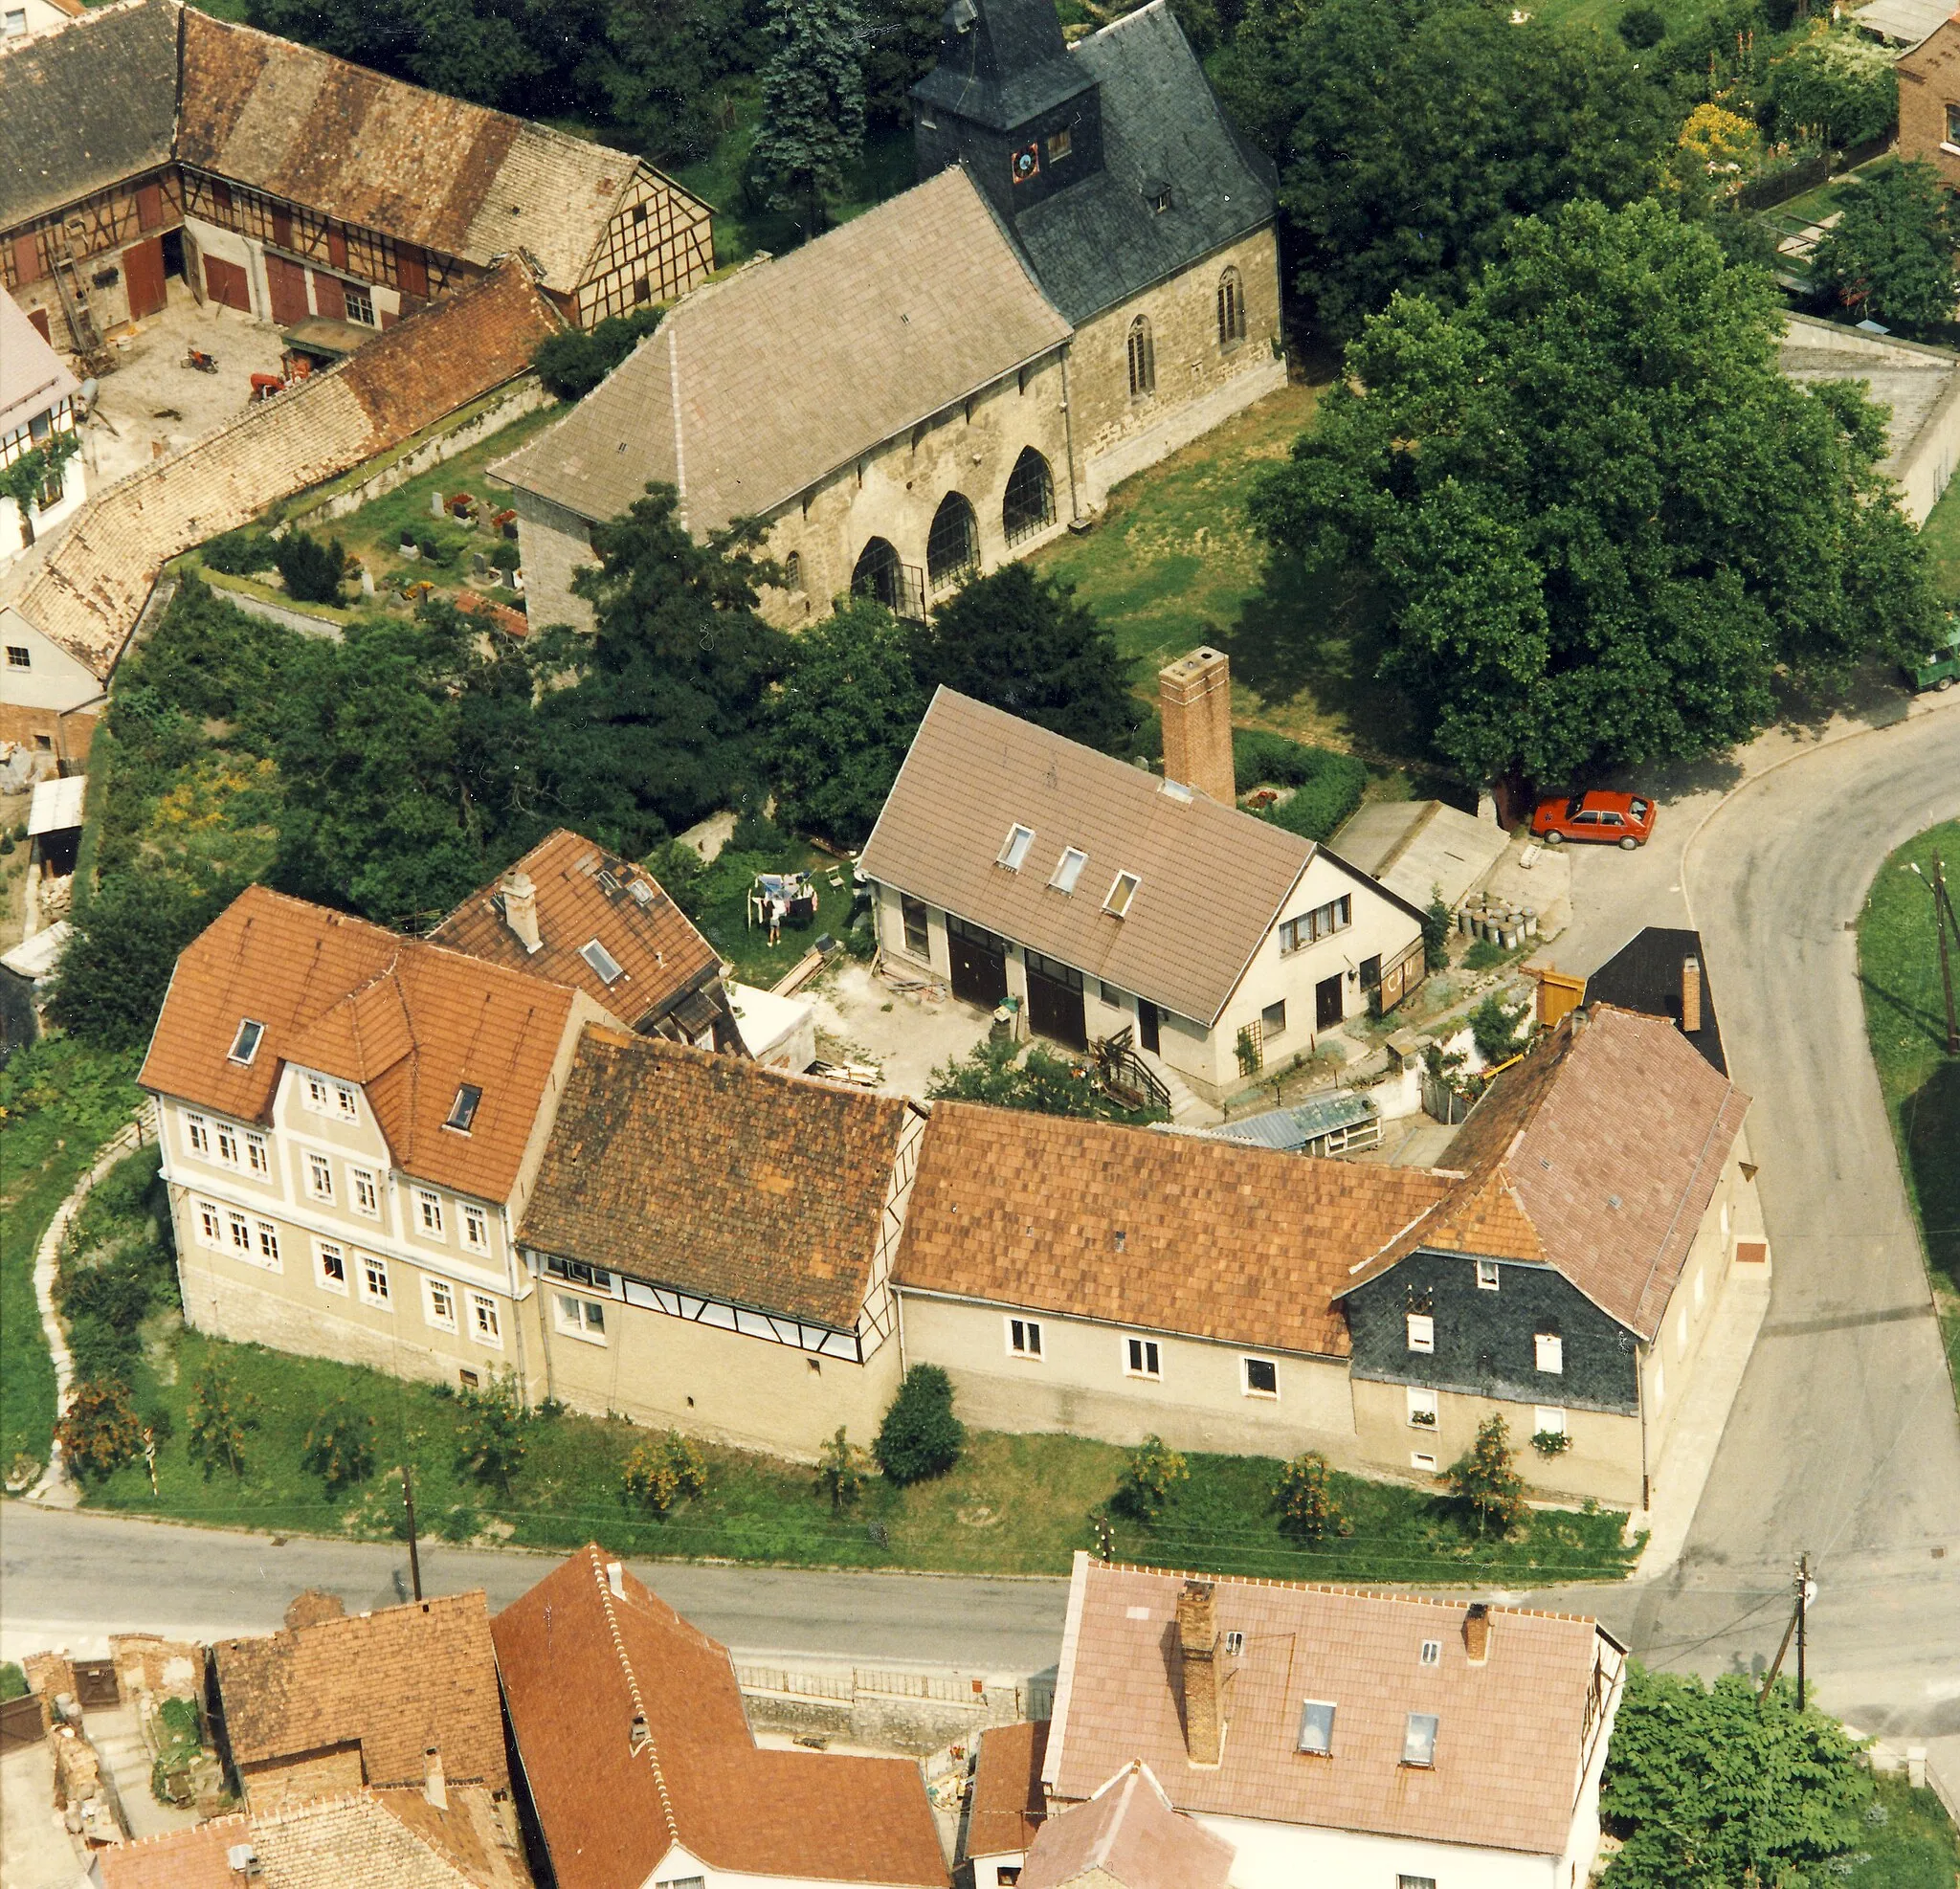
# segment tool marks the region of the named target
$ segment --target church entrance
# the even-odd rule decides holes
[[[916,567],[902,564],[893,544],[881,538],[873,538],[864,547],[854,569],[851,585],[852,594],[871,597],[902,620],[922,622],[925,619],[924,574]]]

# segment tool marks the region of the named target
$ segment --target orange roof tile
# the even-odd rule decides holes
[[[996,1726],[983,1733],[979,1742],[965,1835],[965,1856],[970,1857],[1024,1853],[1033,1841],[1046,1810],[1040,1780],[1050,1728],[1047,1720]]]
[[[869,1884],[945,1886],[947,1869],[916,1762],[756,1748],[727,1650],[684,1620],[623,1568],[613,1589],[604,1551],[593,1544],[574,1554],[496,1618],[492,1629],[513,1730],[558,1889],[638,1889],[676,1843],[713,1871]]]
[[[941,1292],[1036,1310],[1327,1356],[1348,1355],[1348,1327],[1332,1301],[1352,1272],[1448,1193],[1450,1183],[1424,1170],[1317,1159],[1115,1125],[943,1100],[934,1107],[910,1201],[894,1281],[902,1288]]]
[[[145,1087],[246,1122],[267,1121],[283,1065],[289,1061],[364,1086],[396,1165],[417,1177],[492,1201],[508,1198],[547,1090],[553,1062],[577,1002],[574,992],[385,930],[365,921],[254,886],[248,889],[181,955],[139,1079]],[[467,1081],[483,1092],[468,1134],[442,1126],[459,1086]],[[250,1065],[233,1063],[228,1054],[245,1018],[263,1023],[264,1033]]]
[[[1147,1765],[1135,1762],[1102,1786],[1089,1801],[1045,1821],[1019,1877],[1021,1889],[1064,1889],[1064,1885],[1113,1883],[1123,1889],[1226,1889],[1236,1854],[1234,1844],[1178,1812]]]

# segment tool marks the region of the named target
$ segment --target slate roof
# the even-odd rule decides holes
[[[1685,958],[1694,957],[1700,964],[1702,1026],[1687,1037],[1715,1071],[1726,1076],[1727,1072],[1707,962],[1698,930],[1652,926],[1644,928],[1587,979],[1586,1000],[1682,1023],[1682,967]]]
[[[78,389],[79,384],[10,295],[0,296],[0,441],[48,411]]]
[[[1068,56],[1054,0],[977,0],[971,25],[965,31],[947,30],[935,66],[913,88],[913,98],[998,130],[1010,129],[1080,93],[1095,82],[1095,76]]]
[[[254,1772],[329,1746],[359,1744],[365,1783],[378,1787],[424,1784],[428,1747],[439,1749],[447,1780],[502,1790],[509,1783],[486,1596],[478,1589],[252,1638],[219,1640],[212,1649],[231,1753],[252,1786]]]
[[[1348,1330],[1333,1300],[1351,1274],[1447,1193],[1450,1183],[1425,1170],[1315,1159],[1096,1122],[942,1100],[932,1107],[893,1278],[900,1287],[1265,1348],[1333,1357],[1348,1355]]]
[[[566,1027],[580,1000],[573,992],[255,885],[244,892],[181,954],[138,1081],[145,1087],[245,1122],[266,1122],[285,1061],[362,1085],[395,1163],[413,1176],[494,1202],[509,1198],[549,1085]],[[464,1081],[483,1091],[468,1134],[442,1125]],[[249,1066],[229,1059],[239,1022],[249,1017],[265,1028]]]
[[[943,687],[936,692],[859,860],[864,874],[1202,1024],[1214,1023],[1315,851],[1313,842],[1198,793],[1181,798],[1147,772]],[[1073,895],[1054,890],[1049,880],[1066,846],[1088,854]],[[1107,913],[1103,903],[1119,871],[1137,873],[1142,880],[1124,919]],[[1036,838],[1018,872],[997,863],[1012,825],[1031,827]]]
[[[122,0],[47,33],[0,43],[0,230],[14,227],[170,162],[175,115],[179,9],[173,0]]]
[[[500,878],[472,894],[429,935],[431,942],[555,983],[581,989],[635,1031],[665,1013],[681,996],[718,975],[719,956],[653,877],[575,833],[562,829],[552,833],[508,870],[526,874],[533,882],[541,949],[529,953],[502,917]],[[609,985],[579,952],[596,938],[624,974]]]
[[[916,1762],[755,1747],[727,1650],[680,1617],[625,1569],[613,1592],[603,1549],[589,1545],[498,1614],[492,1629],[513,1731],[558,1889],[630,1889],[645,1881],[677,1843],[710,1870],[781,1879],[945,1887],[947,1873]],[[635,1715],[644,1715],[646,1737],[635,1744]]]
[[[1100,84],[1103,168],[1017,214],[1013,228],[1042,287],[1075,325],[1271,222],[1277,208],[1270,168],[1236,133],[1166,0],[1154,0],[1077,43],[1068,56]],[[1145,185],[1169,184],[1170,206],[1158,211],[1145,194]]]
[[[964,170],[948,170],[782,257],[755,264],[679,301],[655,333],[563,420],[493,467],[494,475],[597,522],[624,513],[653,480],[678,486],[684,524],[701,537],[739,517],[766,515],[874,445],[944,410],[1064,341],[1071,330],[1036,287],[985,198]],[[794,372],[785,371],[785,337],[794,337]]]
[[[1567,1017],[1521,1062],[1499,1076],[1473,1109],[1442,1159],[1463,1177],[1441,1203],[1346,1283],[1344,1293],[1364,1284],[1420,1248],[1549,1264],[1603,1310],[1645,1340],[1654,1340],[1748,1110],[1749,1099],[1708,1064],[1672,1022],[1601,1005]]]
[[[524,1245],[764,1312],[773,1312],[848,1331],[856,1329],[867,1291],[888,1188],[909,1105],[902,1101],[760,1067],[749,1060],[590,1025],[583,1034],[521,1229]]]
[[[963,1846],[965,1859],[1026,1853],[1045,1814],[1045,1800],[1040,1782],[1050,1726],[1046,1720],[995,1726],[980,1734]]]
[[[1486,1660],[1471,1663],[1463,1636],[1468,1599],[1429,1599],[1100,1564],[1078,1552],[1057,1683],[1055,1714],[1044,1775],[1052,1799],[1084,1800],[1119,1767],[1141,1758],[1179,1811],[1481,1846],[1557,1857],[1566,1844],[1581,1775],[1595,1664],[1616,1676],[1624,1654],[1586,1617],[1492,1606]],[[1176,1606],[1185,1580],[1214,1583],[1219,1632],[1244,1633],[1242,1654],[1223,1656],[1224,1746],[1215,1768],[1190,1764],[1182,1726]],[[1303,1700],[1334,1704],[1331,1758],[1297,1750]],[[1402,1764],[1406,1717],[1415,1711],[1438,1718],[1433,1768]],[[1440,1642],[1437,1664],[1420,1663],[1423,1641]]]
[[[472,287],[423,308],[375,338],[358,353],[271,402],[254,405],[230,424],[92,496],[51,552],[10,601],[42,633],[106,682],[166,563],[202,542],[257,518],[267,506],[348,471],[522,372],[543,342],[567,324],[520,260],[512,259]]]
[[[1236,1851],[1231,1842],[1178,1812],[1147,1765],[1137,1759],[1102,1786],[1089,1801],[1046,1821],[1034,1843],[1019,1878],[1021,1889],[1060,1889],[1072,1883],[1115,1884],[1124,1889],[1226,1889]]]

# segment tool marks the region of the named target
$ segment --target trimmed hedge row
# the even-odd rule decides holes
[[[1354,756],[1299,743],[1263,730],[1235,729],[1233,741],[1236,785],[1241,794],[1261,784],[1293,788],[1291,797],[1262,811],[1260,815],[1288,831],[1316,841],[1325,840],[1359,806],[1367,782],[1367,767]]]

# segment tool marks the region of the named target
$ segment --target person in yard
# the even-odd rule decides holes
[[[780,943],[782,922],[785,912],[785,906],[781,898],[771,895],[767,901],[768,925],[768,944],[772,947]]]

